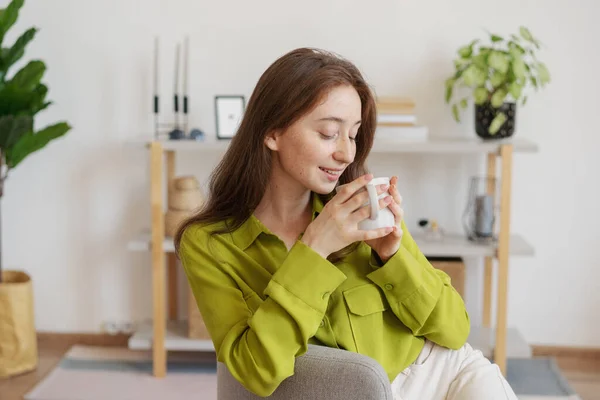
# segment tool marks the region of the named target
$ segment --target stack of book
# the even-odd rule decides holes
[[[418,141],[427,140],[428,134],[428,128],[418,124],[415,109],[415,105],[414,101],[408,98],[396,97],[379,97],[377,100],[377,127],[375,135],[376,139]]]

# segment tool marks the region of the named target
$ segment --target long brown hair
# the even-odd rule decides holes
[[[201,210],[182,224],[175,237],[177,252],[183,233],[190,225],[198,223],[207,224],[225,221],[225,229],[211,231],[212,235],[232,232],[241,226],[251,215],[264,195],[271,173],[271,150],[263,143],[267,133],[276,130],[284,131],[301,117],[311,111],[330,90],[341,85],[352,85],[361,99],[361,124],[357,135],[355,159],[346,169],[339,179],[339,184],[346,184],[366,173],[365,162],[372,146],[376,124],[376,110],[374,96],[356,66],[336,54],[313,48],[299,48],[284,55],[275,61],[261,76],[250,98],[241,123],[226,152],[210,177],[208,199]],[[328,256],[331,262],[339,261],[356,247],[356,243]],[[334,195],[335,191],[327,195],[319,195],[325,204]]]

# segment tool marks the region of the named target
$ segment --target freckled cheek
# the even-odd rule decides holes
[[[309,176],[309,166],[314,165],[314,160],[311,160],[311,157],[309,153],[305,153],[305,149],[300,145],[283,155],[281,160],[284,167],[289,173],[295,174],[299,178],[303,178]]]
[[[302,153],[298,153],[303,155],[302,157],[298,157],[298,161],[297,166],[300,177],[306,177],[310,175],[310,170],[312,166],[313,168],[314,162],[314,161],[311,156],[311,155],[303,152]]]
[[[304,165],[313,164],[317,161],[318,157],[318,153],[315,148],[309,145],[305,144],[301,144],[296,148],[298,157],[301,159]]]

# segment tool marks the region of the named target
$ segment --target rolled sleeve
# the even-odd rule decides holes
[[[442,283],[439,277],[433,270],[428,270],[418,263],[406,248],[401,247],[396,254],[392,257],[381,267],[372,272],[368,276],[369,279],[386,291],[387,297],[393,299],[393,303],[400,303],[413,296],[416,291],[422,290],[426,298],[429,293],[434,297],[430,299],[423,298],[428,304],[432,300],[431,306],[435,305],[436,300],[442,287]]]
[[[279,303],[292,305],[299,300],[313,309],[322,316],[326,311],[330,294],[347,278],[337,267],[317,253],[303,242],[297,241],[291,249],[286,259],[274,275],[264,291],[264,295],[276,297]],[[296,299],[285,299],[290,295]]]
[[[419,250],[413,239],[408,235],[404,239],[398,251],[382,266],[366,276],[383,290],[392,311],[404,325],[410,329],[415,336],[424,336],[440,345],[451,348],[458,348],[463,345],[468,336],[470,329],[469,317],[461,297],[452,286],[449,277],[443,272],[434,268]]]

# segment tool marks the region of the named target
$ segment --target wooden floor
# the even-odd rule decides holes
[[[72,344],[64,341],[59,342],[50,340],[40,340],[39,345],[39,362],[38,369],[30,373],[5,379],[0,379],[0,400],[21,400],[23,395],[36,385],[44,376],[52,370]],[[567,379],[583,400],[600,400],[600,359],[588,358],[558,357],[558,363]],[[88,343],[91,344],[98,345],[98,343]],[[80,337],[78,343],[82,342]]]
[[[570,384],[583,400],[600,400],[600,359],[585,359],[569,357],[557,357],[558,364]]]

